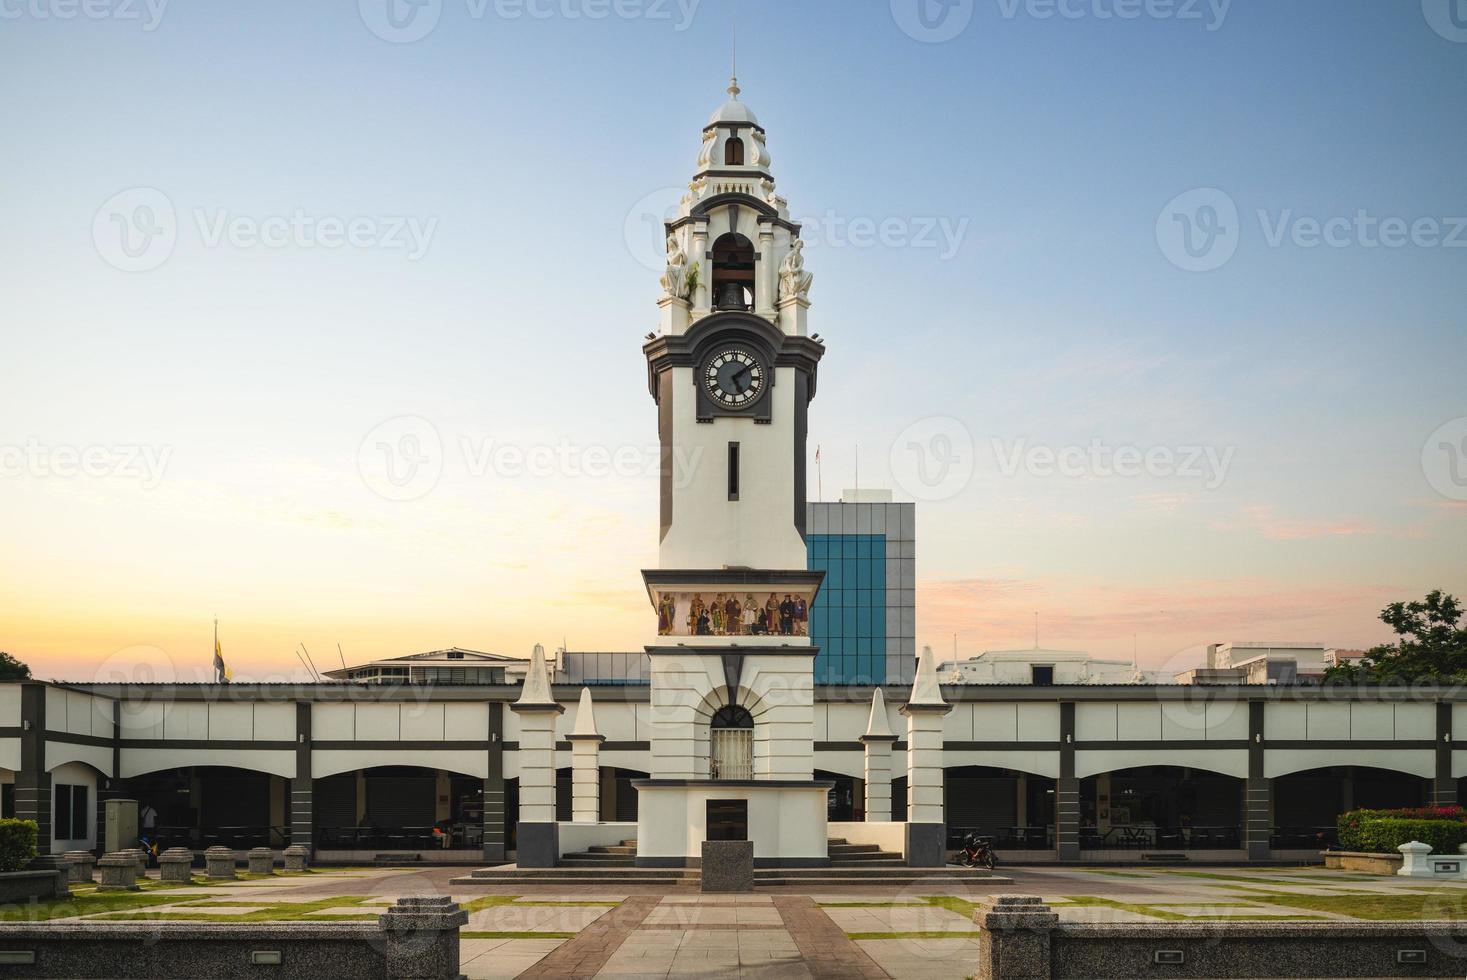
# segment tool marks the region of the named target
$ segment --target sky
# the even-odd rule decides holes
[[[1467,128],[1467,16],[1453,0],[1236,0],[426,0],[175,2],[150,0],[0,0],[0,214],[0,647],[31,663],[39,677],[207,677],[214,625],[237,678],[302,678],[298,645],[326,666],[454,646],[525,656],[532,646],[637,650],[656,630],[638,572],[656,564],[655,414],[640,339],[656,326],[661,221],[694,171],[702,125],[725,98],[735,21],[741,95],[767,129],[778,187],[805,228],[815,329],[829,344],[811,413],[809,485],[831,500],[855,484],[918,502],[918,641],[945,656],[1033,646],[1075,649],[1169,671],[1196,665],[1207,642],[1275,640],[1360,648],[1387,640],[1379,609],[1437,588],[1467,592]]]

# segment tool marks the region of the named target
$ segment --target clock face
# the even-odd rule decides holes
[[[703,383],[706,391],[717,404],[730,409],[740,409],[752,405],[763,392],[766,384],[766,374],[759,360],[745,349],[732,347],[719,351],[705,362],[703,373]]]

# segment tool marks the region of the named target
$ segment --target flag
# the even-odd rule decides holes
[[[216,683],[229,683],[233,677],[223,658],[221,645],[217,634],[217,624],[216,622],[215,635],[215,646],[213,662]]]
[[[817,448],[814,459],[818,464],[821,460],[821,448],[817,444]]]

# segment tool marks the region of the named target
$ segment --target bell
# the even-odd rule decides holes
[[[718,309],[746,309],[744,288],[738,282],[726,282],[720,288],[718,300]]]

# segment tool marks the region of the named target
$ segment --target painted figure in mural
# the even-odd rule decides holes
[[[795,608],[791,594],[786,594],[779,606],[779,627],[781,635],[792,635],[794,631],[794,616]]]
[[[771,593],[766,601],[764,609],[764,627],[766,633],[772,635],[778,632],[779,622],[779,602],[775,593]]]
[[[730,593],[725,603],[724,616],[725,632],[729,635],[738,635],[741,631],[741,622],[742,608],[735,594]]]
[[[700,626],[706,615],[705,604],[701,594],[695,594],[690,605],[687,622],[689,635],[702,635]]]
[[[747,594],[743,604],[742,615],[742,633],[751,635],[757,632],[756,625],[759,616],[757,602],[752,594]]]
[[[796,630],[798,635],[804,636],[808,635],[808,604],[803,594],[797,597],[795,604],[795,614]]]
[[[670,635],[673,630],[675,607],[673,598],[668,594],[659,595],[657,608],[658,614],[658,635]]]
[[[711,607],[711,627],[714,634],[721,635],[725,633],[725,623],[724,619],[725,611],[725,594],[719,593],[716,597]]]

